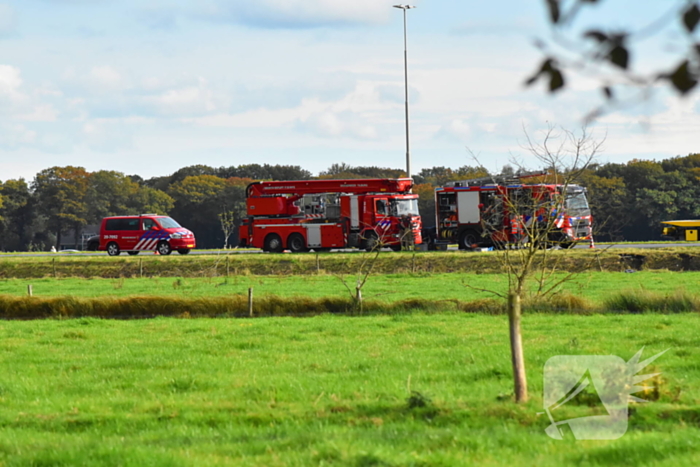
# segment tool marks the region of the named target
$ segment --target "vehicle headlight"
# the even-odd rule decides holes
[[[184,235],[181,233],[173,233],[172,235],[171,233],[171,238],[174,239],[179,239],[183,238]]]

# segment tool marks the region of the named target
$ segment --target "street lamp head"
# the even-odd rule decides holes
[[[393,5],[394,8],[397,8],[405,10],[409,9],[416,8],[416,6],[399,4],[400,5]]]

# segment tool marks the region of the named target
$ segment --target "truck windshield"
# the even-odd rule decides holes
[[[590,210],[584,190],[567,190],[566,207],[568,215],[576,217],[585,216],[590,216]]]
[[[407,216],[415,216],[419,215],[417,199],[392,199],[391,202],[391,214],[398,217],[406,215]]]
[[[181,227],[176,221],[169,217],[160,217],[162,218],[158,218],[158,222],[159,222],[162,228],[168,229],[177,228],[181,228]]]

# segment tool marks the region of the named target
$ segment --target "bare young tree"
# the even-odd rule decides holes
[[[224,243],[223,248],[227,249],[229,245],[229,238],[233,233],[236,227],[236,216],[234,210],[225,210],[218,214],[222,231],[224,235]]]
[[[550,126],[538,140],[526,134],[526,142],[523,147],[532,155],[543,170],[529,182],[522,181],[523,185],[509,185],[501,183],[496,195],[500,217],[494,223],[489,216],[482,216],[483,235],[489,237],[495,248],[502,251],[496,255],[508,277],[508,294],[496,293],[507,300],[515,398],[518,403],[528,400],[527,382],[521,329],[522,303],[527,294],[531,293],[540,298],[555,292],[562,283],[570,279],[574,273],[569,273],[563,277],[556,275],[566,258],[561,254],[556,254],[551,250],[571,247],[585,230],[591,236],[590,213],[586,222],[573,224],[572,210],[585,204],[585,191],[575,183],[595,159],[604,141],[594,139],[584,128],[578,134]],[[514,159],[512,163],[523,173],[525,166]]]

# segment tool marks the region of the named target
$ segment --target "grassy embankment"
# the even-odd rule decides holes
[[[213,255],[161,256],[149,255],[110,257],[105,255],[90,257],[78,256],[0,257],[0,278],[83,277],[89,278],[148,277],[216,277],[250,275],[328,274],[350,274],[356,272],[366,255],[359,252],[341,253],[336,252],[319,254],[229,254]],[[548,257],[558,261],[558,266],[563,270],[623,271],[627,269],[648,270],[700,271],[700,250],[695,248],[668,248],[664,249],[608,249],[547,251]],[[428,273],[432,274],[459,272],[492,273],[502,272],[503,268],[497,256],[503,252],[487,252],[479,253],[452,251],[448,252],[395,253],[382,251],[375,265],[375,272],[380,273]]]
[[[532,401],[523,405],[513,404],[506,317],[448,313],[443,315],[289,318],[249,320],[172,320],[107,321],[91,319],[0,323],[0,463],[7,465],[111,465],[406,466],[505,465],[512,466],[695,466],[700,464],[700,347],[697,315],[654,316],[529,316],[522,322]],[[552,441],[544,432],[549,420],[542,414],[542,369],[548,358],[560,354],[615,354],[627,360],[644,345],[646,357],[670,348],[649,370],[663,373],[652,381],[648,404],[633,404],[627,433],[617,441]],[[584,415],[596,408],[572,406],[561,416]]]

